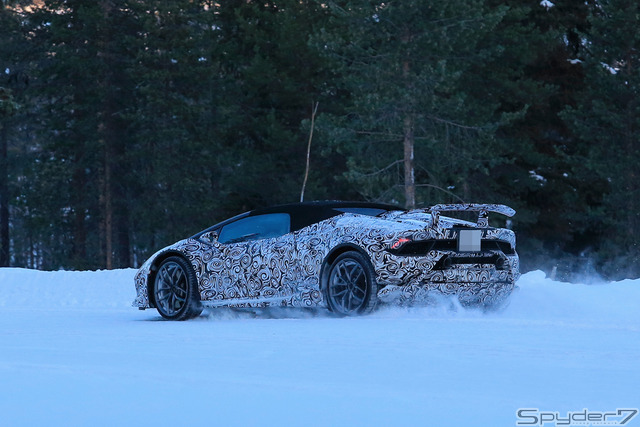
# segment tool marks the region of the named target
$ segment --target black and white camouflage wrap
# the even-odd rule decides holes
[[[426,210],[407,211],[392,211],[377,217],[346,213],[320,222],[291,233],[275,238],[228,244],[222,244],[213,239],[185,239],[157,252],[141,267],[135,277],[137,295],[133,305],[142,309],[151,307],[148,294],[152,271],[168,254],[179,254],[185,257],[193,267],[198,281],[201,301],[206,306],[263,307],[275,305],[282,306],[311,307],[325,304],[320,285],[320,276],[328,257],[334,249],[348,247],[366,254],[371,261],[380,289],[378,296],[381,301],[399,304],[426,303],[434,294],[455,295],[464,304],[493,305],[500,302],[511,293],[519,276],[519,259],[515,251],[515,235],[511,230],[478,225],[440,216]],[[433,239],[457,239],[460,224],[482,230],[482,239],[506,242],[514,249],[511,254],[500,254],[506,261],[506,268],[498,269],[492,264],[455,264],[446,269],[434,269],[439,260],[451,251],[433,250],[425,254],[407,256],[397,255],[389,251],[394,242],[402,238],[418,241]],[[472,254],[466,256],[486,257],[487,253]]]

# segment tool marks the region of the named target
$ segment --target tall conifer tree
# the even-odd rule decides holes
[[[333,3],[334,37],[319,41],[329,54],[341,59],[343,86],[350,94],[352,102],[345,116],[327,119],[332,122],[327,128],[334,146],[350,160],[349,180],[360,185],[362,197],[400,202],[408,207],[439,201],[469,199],[475,195],[467,178],[477,171],[486,170],[493,142],[492,134],[497,123],[492,105],[485,105],[469,96],[463,89],[464,74],[474,67],[478,67],[492,55],[493,46],[481,46],[482,39],[495,29],[504,14],[504,9],[485,10],[482,0],[460,0],[436,3],[419,1],[377,3],[364,1]]]
[[[607,0],[598,2],[589,16],[590,31],[583,35],[586,42],[585,51],[580,65],[585,72],[585,86],[580,95],[578,105],[574,108],[569,108],[564,116],[574,130],[580,146],[573,164],[573,170],[588,182],[599,182],[604,196],[601,203],[588,205],[584,209],[598,239],[581,242],[584,250],[599,251],[602,271],[609,276],[617,278],[640,274],[638,267],[640,263],[640,190],[638,160],[640,156],[640,35],[637,30],[640,26],[640,4],[631,0]]]

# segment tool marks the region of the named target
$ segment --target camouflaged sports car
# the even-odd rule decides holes
[[[489,227],[488,212],[512,216],[516,212],[507,206],[479,204],[437,205],[428,209],[404,210],[391,205],[351,202],[307,202],[251,211],[229,219],[161,250],[144,263],[135,276],[136,298],[133,305],[141,309],[154,308],[166,319],[183,320],[198,316],[204,308],[221,306],[244,307],[290,306],[301,307],[325,306],[331,311],[340,315],[367,314],[380,303],[410,304],[427,302],[436,295],[455,295],[464,306],[476,305],[491,307],[501,303],[512,291],[519,276],[519,259],[515,249],[515,235],[510,229]],[[444,217],[441,212],[468,211],[478,215],[475,222]]]

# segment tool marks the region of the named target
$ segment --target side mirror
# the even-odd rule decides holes
[[[210,231],[205,233],[200,236],[200,240],[201,240],[207,243],[212,244],[216,243],[218,240],[219,235],[217,231]]]

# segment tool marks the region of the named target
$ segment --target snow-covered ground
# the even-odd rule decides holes
[[[640,280],[588,285],[553,282],[537,271],[525,274],[504,312],[487,314],[461,309],[450,303],[433,308],[386,308],[360,318],[332,318],[322,311],[274,310],[255,313],[220,309],[188,322],[163,322],[155,310],[141,311],[129,307],[134,297],[133,270],[94,272],[44,272],[16,269],[0,269],[0,425],[5,426],[227,425],[328,426],[376,425],[485,426],[514,426],[518,408],[536,408],[545,412],[608,411],[640,407]],[[640,414],[625,425],[640,425]]]

